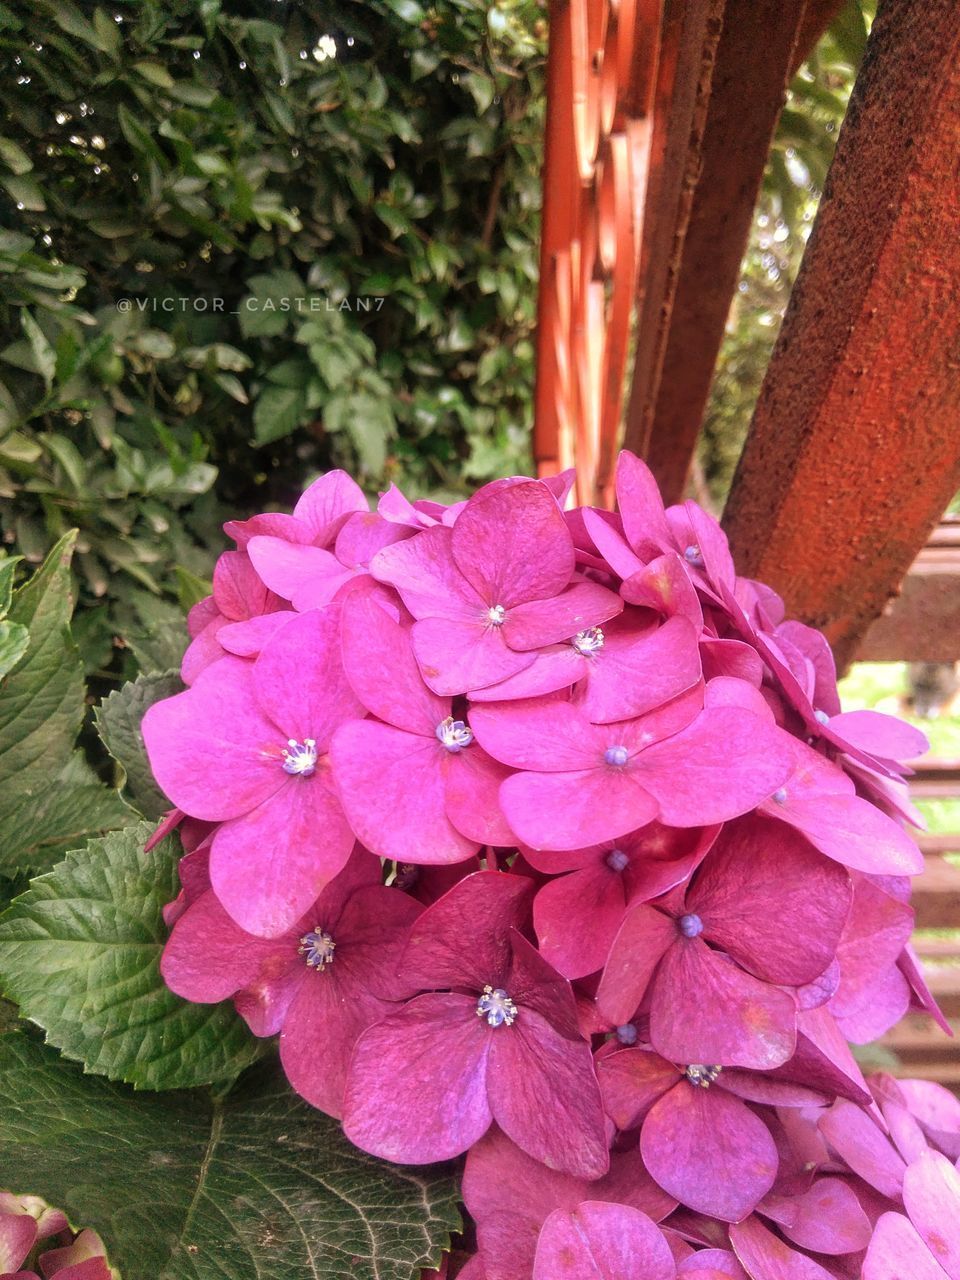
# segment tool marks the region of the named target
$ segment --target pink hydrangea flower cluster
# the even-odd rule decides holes
[[[904,762],[926,749],[922,735],[887,715],[841,711],[831,653],[821,633],[784,618],[783,602],[766,586],[737,576],[721,527],[693,502],[665,509],[645,464],[624,452],[617,473],[618,512],[564,508],[569,480],[497,480],[456,506],[408,501],[392,487],[374,510],[343,472],[320,477],[288,516],[271,513],[226,526],[237,545],[218,560],[212,595],[192,610],[183,692],[150,708],[142,724],[146,747],[186,849],[162,970],[171,989],[194,1002],[232,1000],[257,1036],[279,1035],[280,1058],[292,1086],[367,1152],[408,1164],[467,1155],[464,1200],[477,1225],[479,1252],[464,1274],[493,1280],[591,1276],[589,1257],[633,1259],[608,1276],[800,1278],[903,1275],[960,1278],[931,1241],[927,1205],[956,1200],[957,1118],[928,1086],[865,1082],[847,1043],[873,1041],[914,1005],[939,1016],[910,948],[909,880],[924,864],[903,823],[919,821],[907,798]]]

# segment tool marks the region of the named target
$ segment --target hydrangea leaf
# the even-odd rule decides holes
[[[121,787],[134,805],[146,818],[157,818],[171,806],[154,780],[148,761],[140,728],[143,715],[150,706],[181,691],[183,684],[177,672],[144,674],[106,697],[96,710],[96,725],[102,741],[122,771]]]
[[[21,624],[0,619],[0,680],[21,660],[29,645],[29,630]]]
[[[232,1079],[261,1053],[262,1043],[254,1039],[229,1004],[201,1005],[186,1003],[167,989],[159,973],[159,959],[167,934],[161,908],[177,895],[177,847],[172,837],[146,855],[142,847],[153,829],[148,823],[139,823],[90,842],[33,882],[0,919],[0,987],[20,1005],[22,1015],[45,1029],[47,1041],[91,1071],[147,1089],[177,1088]]]
[[[80,781],[73,779],[77,771],[72,760],[58,776],[19,793],[0,797],[0,875],[10,876],[25,869],[37,872],[50,868],[69,850],[78,848],[88,839],[127,825],[136,816],[116,791],[103,785],[90,770],[90,778]]]
[[[460,1229],[457,1185],[448,1167],[407,1169],[379,1162],[350,1146],[334,1122],[296,1098],[270,1064],[255,1067],[222,1101],[209,1102],[200,1092],[135,1096],[122,1086],[82,1074],[45,1047],[14,1033],[0,1037],[0,1163],[6,1184],[39,1195],[64,1208],[71,1220],[93,1226],[105,1241],[112,1261],[128,1280],[292,1280],[416,1280],[422,1267],[436,1265],[452,1231]]]
[[[21,789],[40,779],[48,782],[69,756],[84,716],[84,691],[82,661],[68,629],[73,606],[69,568],[77,532],[72,531],[60,539],[36,574],[13,595],[7,622],[28,628],[29,645],[0,688],[0,790],[13,785]]]

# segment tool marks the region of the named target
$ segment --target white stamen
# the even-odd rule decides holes
[[[486,617],[489,624],[496,627],[502,626],[505,620],[506,611],[504,606],[500,604],[496,604],[488,609]]]
[[[476,1012],[478,1017],[485,1017],[490,1027],[511,1026],[515,1020],[518,1012],[517,1007],[507,994],[505,990],[488,985],[483,988],[483,993],[478,1000]]]
[[[579,632],[570,642],[574,649],[583,656],[589,656],[603,648],[605,638],[602,629],[598,627],[594,627]]]
[[[473,742],[473,733],[463,720],[454,720],[453,717],[448,717],[437,725],[435,732],[437,738],[447,751],[454,753],[458,753]]]
[[[723,1068],[719,1065],[691,1064],[686,1067],[684,1074],[690,1083],[701,1088],[707,1088],[716,1081]]]
[[[334,958],[335,944],[331,936],[318,927],[301,937],[298,949],[298,953],[305,956],[307,966],[321,972],[332,963]]]
[[[316,741],[307,737],[302,743],[295,739],[289,739],[286,748],[282,750],[283,760],[282,769],[288,774],[309,777],[315,772],[317,757]]]

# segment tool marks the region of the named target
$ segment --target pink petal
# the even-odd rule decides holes
[[[50,1280],[57,1276],[61,1280],[113,1280],[114,1273],[108,1265],[105,1256],[105,1246],[97,1233],[90,1229],[84,1229],[70,1245],[61,1249],[50,1250],[40,1255],[38,1259],[42,1275]]]
[[[467,502],[457,519],[452,536],[452,552],[457,565],[472,587],[490,605],[500,603],[507,609],[524,601],[542,599],[558,595],[572,579],[575,562],[573,543],[555,498],[540,481],[525,481],[476,495]]]
[[[445,773],[445,798],[447,817],[460,833],[481,845],[494,846],[514,846],[517,840],[500,809],[499,789],[510,772],[502,765],[488,756],[478,744],[474,743],[457,753],[447,753],[443,765]]]
[[[451,554],[451,530],[436,526],[402,542],[392,544],[378,553],[370,563],[370,572],[375,578],[395,586],[414,618],[445,618],[449,620],[470,620],[483,616],[488,606],[462,575]]]
[[[471,1147],[484,1134],[492,1119],[487,1096],[487,1059],[494,1030],[476,1016],[476,997],[452,994],[423,994],[366,1031],[357,1043],[350,1066],[343,1105],[344,1129],[349,1140],[366,1152],[402,1164],[424,1164],[452,1158]]]
[[[680,616],[687,618],[699,633],[703,623],[703,613],[697,593],[677,555],[671,552],[653,560],[622,583],[621,592],[625,600],[635,605],[653,609],[667,617]]]
[[[619,595],[593,582],[579,582],[568,587],[559,594],[547,599],[522,602],[507,611],[503,629],[504,638],[510,647],[521,650],[538,649],[550,644],[569,640],[580,632],[605,623],[623,611],[623,601]]]
[[[718,677],[735,677],[759,688],[763,675],[763,662],[755,650],[744,642],[733,639],[714,639],[704,636],[700,641],[700,649],[704,671],[704,678],[708,680]]]
[[[414,650],[425,682],[438,694],[453,696],[473,691],[509,678],[532,664],[535,659],[534,653],[520,653],[509,648],[500,628],[488,625],[482,616],[477,620],[453,621],[441,618],[427,618],[415,623],[413,629]]]
[[[247,815],[224,823],[214,835],[210,860],[210,875],[214,890],[225,909],[243,929],[258,936],[275,937],[294,925],[346,862],[355,841],[329,780],[322,771],[309,778],[286,776],[287,786]]]
[[[791,1057],[796,1045],[796,1004],[788,993],[751,977],[725,956],[710,950],[700,938],[681,938],[666,952],[655,979],[650,1010],[650,1039],[657,1052],[674,1062],[720,1064],[761,1070],[776,1067]]]
[[[916,757],[925,753],[929,745],[925,736],[921,731],[893,716],[870,710],[848,712],[831,717],[829,726],[831,731],[856,748],[885,760],[900,761]]]
[[[600,1096],[589,1044],[561,1036],[535,1009],[521,1006],[515,1024],[492,1029],[489,1051],[488,1088],[491,1111],[500,1128],[527,1153],[550,1167],[584,1178],[598,1178],[608,1171],[609,1161]]]
[[[948,1280],[947,1274],[930,1253],[921,1237],[910,1222],[900,1214],[887,1212],[878,1219],[862,1268],[862,1280]]]
[[[550,848],[564,850],[615,839],[644,825],[657,816],[657,804],[636,775],[628,770],[596,768],[590,770],[544,774],[524,772],[512,775],[503,783],[500,793],[501,808],[510,826],[523,842],[536,849]]]
[[[258,514],[244,521],[229,521],[224,524],[224,532],[230,537],[234,539],[241,550],[245,550],[253,537],[260,535],[274,537],[293,543],[308,544],[313,541],[313,533],[308,525],[293,515],[276,512],[267,512]]]
[[[643,751],[636,762],[644,784],[658,800],[661,821],[670,826],[696,826],[723,821],[746,812],[771,795],[788,778],[793,766],[786,733],[755,716],[732,708],[705,709],[687,728]]]
[[[294,509],[294,517],[304,522],[311,530],[315,537],[331,537],[345,517],[353,512],[368,512],[367,500],[359,486],[345,471],[339,469],[330,471],[320,476],[303,492]]]
[[[831,1012],[840,1016],[857,1011],[864,1002],[866,994],[873,983],[895,965],[902,948],[909,940],[913,927],[913,912],[907,905],[896,900],[861,875],[855,879],[853,903],[838,949],[838,958],[841,970],[841,983],[830,1003]]]
[[[365,511],[352,514],[344,522],[336,538],[335,555],[342,564],[354,569],[366,569],[374,556],[384,547],[412,536],[412,531],[373,512]]]
[[[732,1252],[728,1250],[716,1248],[698,1250],[678,1264],[678,1276],[685,1276],[692,1280],[721,1280],[721,1277],[729,1277],[733,1280],[750,1280]]]
[[[481,871],[465,877],[426,910],[412,928],[402,963],[404,976],[412,989],[438,987],[469,987],[478,991],[488,984],[496,986],[504,981],[511,965],[511,930],[526,924],[534,888],[533,882],[526,877],[494,871]]]
[[[903,1195],[904,1205],[914,1225],[927,1247],[952,1280],[960,1280],[960,1172],[940,1153],[929,1151],[923,1153],[906,1171],[903,1182]]]
[[[182,681],[187,685],[192,685],[203,671],[224,656],[224,649],[219,634],[231,624],[219,612],[193,638],[184,653],[180,670]]]
[[[757,1211],[780,1225],[789,1239],[802,1248],[830,1255],[853,1253],[866,1248],[871,1238],[871,1224],[849,1183],[834,1177],[820,1177],[801,1195],[790,1197],[768,1195],[759,1205]]]
[[[178,920],[164,949],[161,961],[161,974],[171,990],[189,1000],[200,1003],[216,1003],[233,995],[256,980],[264,966],[270,964],[276,973],[296,970],[300,964],[295,945],[287,935],[272,941],[257,937],[240,928],[225,911],[212,891],[207,889]]]
[[[280,1040],[280,1059],[290,1085],[313,1106],[336,1118],[340,1117],[350,1058],[357,1040],[368,1027],[379,1021],[395,1007],[377,998],[348,978],[344,980],[338,969],[342,961],[338,949],[328,970],[307,972],[288,1010]]]
[[[623,918],[626,905],[623,876],[602,862],[591,867],[548,881],[537,895],[534,905],[534,923],[541,951],[546,959],[566,977],[572,979],[583,977],[602,968]]]
[[[583,1037],[576,1000],[570,983],[553,969],[536,948],[514,927],[510,932],[511,962],[505,984],[518,1005],[529,1011],[535,1011],[548,1021],[555,1031],[578,1044]]]
[[[830,1145],[851,1169],[882,1194],[893,1200],[899,1200],[906,1166],[888,1140],[881,1132],[875,1120],[863,1110],[850,1102],[840,1099],[819,1118],[819,1129]]]
[[[330,552],[319,547],[295,544],[275,537],[256,536],[248,543],[248,553],[259,576],[282,599],[291,601],[298,611],[322,607],[331,601],[343,585],[353,577],[355,570],[347,568]]]
[[[639,551],[645,551],[649,548],[664,548],[672,544],[672,535],[666,520],[663,501],[655,479],[648,466],[631,452],[625,450],[620,453],[617,464],[616,481],[617,499],[626,535],[631,545]]]
[[[696,684],[700,680],[701,672],[696,633],[687,619],[675,616],[651,633],[640,637],[620,636],[615,632],[606,637],[604,645],[588,668],[588,677],[582,693],[578,693],[577,703],[592,722],[607,723],[642,715],[665,703]]]
[[[276,611],[243,621],[223,625],[218,633],[217,638],[225,651],[240,657],[257,657],[270,639],[297,614],[289,610],[276,610]]]
[[[220,614],[232,621],[238,621],[265,614],[279,603],[260,579],[247,555],[241,552],[227,551],[218,558],[213,575],[213,597]]]
[[[763,806],[763,811],[793,824],[822,852],[845,866],[870,874],[885,875],[916,875],[924,869],[923,858],[915,842],[906,831],[869,801],[854,795],[821,795],[807,799],[789,798],[778,814],[778,804],[769,802]]]
[[[32,1248],[37,1238],[37,1222],[30,1213],[0,1213],[0,1274],[13,1273],[24,1260]]]
[[[680,937],[675,920],[662,912],[642,904],[633,907],[626,915],[612,946],[597,993],[597,1004],[613,1024],[623,1024],[631,1018],[641,1002],[660,961]]]
[[[254,684],[259,702],[275,723],[296,740],[313,739],[321,752],[325,750],[335,729],[343,720],[363,714],[363,709],[348,682],[342,665],[340,639],[340,609],[335,605],[325,609],[307,612],[290,622],[267,643],[254,666]]]
[[[687,899],[687,910],[700,916],[706,940],[718,945],[754,975],[769,982],[797,986],[815,980],[833,960],[852,901],[852,889],[847,872],[815,851],[804,839],[784,825],[755,815],[727,825],[703,864]]]
[[[832,1000],[830,1006],[844,1037],[856,1044],[868,1044],[878,1039],[894,1026],[909,1011],[911,1000],[910,986],[898,967],[894,966],[879,976],[860,992],[860,1001],[846,1003],[842,1011],[835,1009]]]
[[[740,1261],[753,1280],[835,1280],[830,1272],[812,1259],[792,1249],[759,1222],[757,1216],[752,1216],[730,1228],[730,1240]]]
[[[675,1066],[656,1054],[644,1049],[628,1048],[597,1058],[597,1070],[605,1110],[620,1130],[633,1129],[641,1123],[655,1102],[678,1083],[680,1074]]]
[[[617,576],[625,580],[642,571],[645,563],[628,544],[626,540],[610,520],[609,513],[581,507],[581,514],[585,530],[599,554]]]
[[[778,1166],[777,1149],[764,1123],[742,1102],[714,1086],[700,1087],[683,1079],[654,1105],[644,1121],[640,1144],[644,1161],[654,1180],[688,1207],[726,1222],[738,1222],[752,1210],[773,1185]]]
[[[567,771],[595,768],[601,763],[609,732],[590,723],[581,711],[565,701],[550,700],[539,702],[521,702],[492,706],[472,707],[470,714],[470,724],[479,742],[490,755],[513,768],[543,771]]]
[[[387,613],[388,593],[370,578],[351,589],[344,599],[342,617],[342,652],[344,669],[355,694],[367,711],[399,729],[432,738],[439,723],[450,714],[450,702],[431,692],[424,683],[413,651],[410,631]]]
[[[203,673],[189,690],[152,705],[140,725],[155,779],[176,806],[195,817],[217,822],[249,811],[282,788],[289,778],[281,766],[286,734],[261,711],[256,698],[251,664],[231,657],[223,659]]]
[[[496,684],[469,692],[473,703],[486,703],[525,699],[532,699],[568,688],[585,676],[587,661],[570,643],[546,648],[537,654],[533,663],[516,674]]]
[[[670,1249],[662,1233],[646,1215],[628,1206],[587,1200],[571,1213],[558,1208],[544,1223],[539,1239],[532,1280],[634,1280],[639,1273],[646,1280],[674,1280],[676,1269]]]
[[[478,844],[456,830],[447,816],[444,771],[445,749],[434,736],[428,738],[373,721],[352,721],[341,726],[333,739],[330,756],[338,791],[349,822],[358,839],[379,856],[403,862],[445,863],[462,861],[477,852]]]
[[[463,1196],[470,1214],[476,1222],[480,1249],[490,1280],[530,1280],[541,1225],[555,1208],[573,1209],[589,1196],[630,1206],[659,1221],[677,1205],[649,1178],[638,1150],[612,1155],[609,1173],[591,1182],[552,1170],[527,1155],[494,1126],[469,1152],[463,1179]]]

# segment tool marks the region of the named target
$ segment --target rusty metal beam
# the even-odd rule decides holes
[[[960,31],[955,0],[882,0],[841,135],[817,220],[765,380],[724,520],[740,572],[768,580],[784,595],[789,613],[824,628],[842,667],[854,654],[867,627],[879,615],[960,483],[960,188]]]
[[[626,419],[625,446],[644,454],[650,409],[659,383],[682,250],[701,162],[701,150],[716,52],[722,26],[723,0],[667,0],[664,7],[660,64],[654,102],[650,169],[643,223],[637,305],[635,364]]]
[[[658,378],[632,404],[643,423],[643,452],[668,503],[680,501],[693,457],[772,139],[784,101],[808,7],[807,0],[727,0],[714,68],[700,155],[700,168],[677,271],[677,279]],[[817,15],[814,30],[818,30],[823,13]]]

